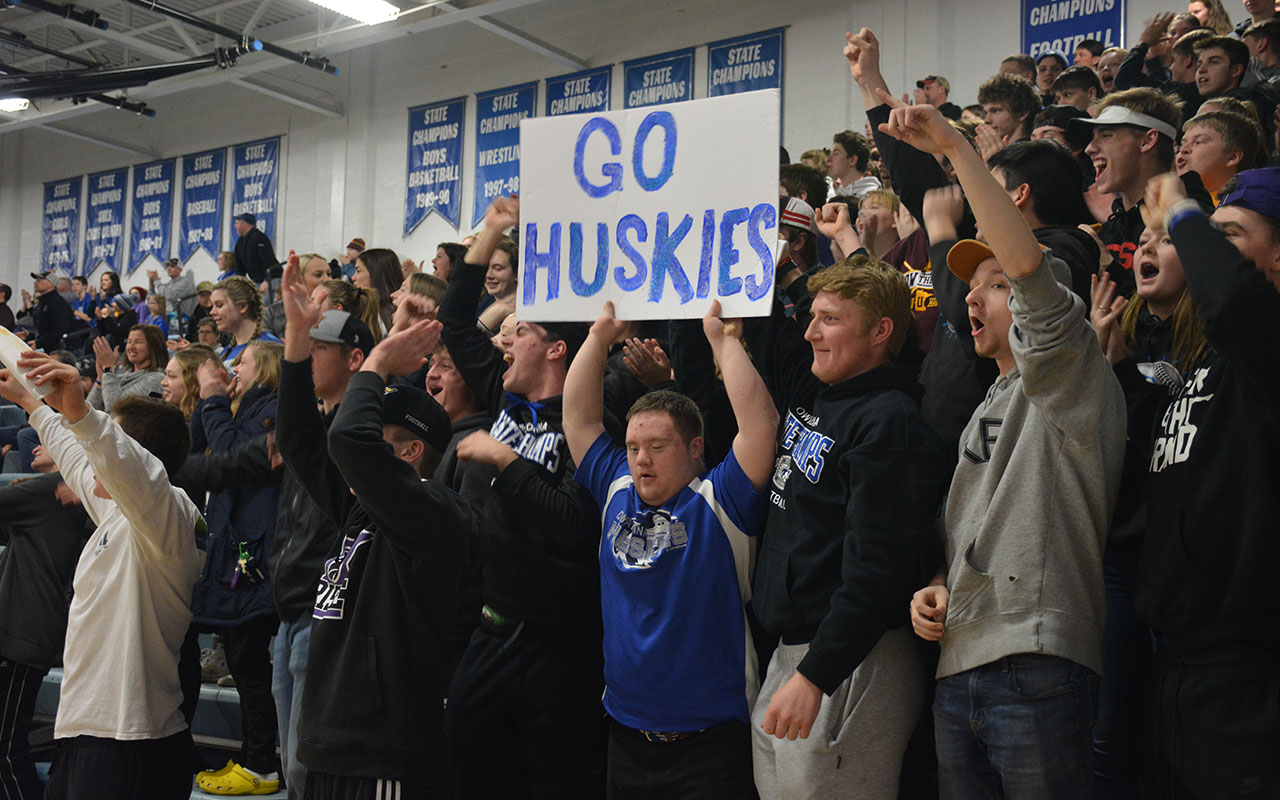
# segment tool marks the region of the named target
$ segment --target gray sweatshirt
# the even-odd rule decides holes
[[[131,395],[149,396],[150,394],[162,392],[163,370],[156,369],[148,370],[122,371],[123,367],[118,367],[114,370],[103,372],[101,385],[95,385],[86,399],[93,408],[110,413],[118,399]]]
[[[1037,653],[1066,658],[1100,674],[1105,610],[1101,557],[1119,486],[1127,422],[1123,392],[1083,311],[1083,302],[1054,278],[1053,266],[1066,276],[1065,265],[1048,254],[1034,273],[1012,282],[1010,344],[1016,367],[997,379],[965,428],[945,514],[949,599],[937,678],[953,675],[1014,654]]]

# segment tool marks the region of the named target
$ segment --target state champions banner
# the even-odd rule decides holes
[[[1028,53],[1034,58],[1047,51],[1057,51],[1063,53],[1070,63],[1077,45],[1084,39],[1097,39],[1106,47],[1122,46],[1124,41],[1125,0],[1062,0],[1056,3],[1043,0],[1022,0],[1022,52]]]
[[[684,101],[692,99],[692,88],[694,49],[689,48],[624,62],[624,108],[633,108]]]
[[[432,212],[438,213],[456,229],[460,222],[462,180],[461,176],[466,97],[408,108],[408,143],[404,224],[403,235],[407,236]]]
[[[133,166],[130,253],[127,267],[130,273],[136,270],[147,256],[151,256],[162,262],[169,258],[171,251],[170,242],[173,208],[173,195],[176,161],[171,159]]]
[[[536,115],[537,83],[532,82],[476,95],[476,169],[472,224],[478,226],[493,198],[518,193],[520,188],[520,121]]]
[[[256,227],[265,233],[268,239],[274,240],[279,182],[280,154],[280,136],[232,146],[232,179],[231,210],[227,224],[229,228],[228,240],[233,242],[236,235],[234,229],[234,217],[245,213],[254,214],[256,221]]]
[[[123,262],[124,248],[124,226],[128,172],[126,168],[88,175],[88,195],[86,212],[84,273],[90,274],[103,262],[110,271],[119,273]]]
[[[715,42],[708,44],[708,97],[767,89],[782,88],[783,51],[784,29],[779,28],[758,33]]]
[[[224,222],[222,213],[226,152],[224,148],[188,155],[182,158],[182,185],[179,234],[179,257],[184,264],[201,247],[215,260],[221,247]]]
[[[596,319],[605,301],[613,301],[619,319],[699,318],[719,298],[725,318],[770,314],[773,293],[778,216],[776,155],[780,120],[780,91],[775,89],[656,107],[526,120],[522,125],[522,179],[518,313],[523,321],[587,321]],[[728,162],[738,166],[727,172],[719,165]],[[736,130],[740,135],[724,137],[724,130]]]
[[[609,110],[611,106],[611,80],[613,67],[607,66],[546,79],[546,95],[545,116],[549,117],[577,113],[595,113]]]
[[[78,234],[82,176],[44,184],[42,212],[42,260],[39,271],[56,270],[75,275],[78,259]]]

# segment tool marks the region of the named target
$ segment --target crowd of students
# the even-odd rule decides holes
[[[431,271],[353,238],[341,260],[290,252],[277,286],[262,265],[197,286],[176,261],[128,294],[109,272],[95,294],[77,277],[62,299],[54,275],[36,272],[29,338],[42,347],[0,374],[0,394],[30,413],[30,428],[0,431],[45,476],[0,490],[0,689],[5,695],[0,784],[12,798],[42,796],[25,747],[36,690],[50,666],[64,666],[48,798],[187,797],[194,772],[190,730],[200,682],[199,632],[217,631],[241,702],[244,747],[224,766],[194,776],[204,792],[317,798],[1280,797],[1280,675],[1263,621],[1268,571],[1279,559],[1280,354],[1267,335],[1280,319],[1280,168],[1274,167],[1280,23],[1270,2],[1244,1],[1252,20],[1234,31],[1199,0],[1185,14],[1156,16],[1131,52],[1084,41],[1073,55],[1010,56],[965,108],[950,102],[947,78],[927,75],[901,100],[880,74],[881,45],[870,29],[848,34],[844,53],[868,123],[780,168],[779,257],[772,314],[726,321],[715,302],[702,320],[623,322],[608,304],[594,323],[532,323],[517,316],[519,199],[498,198],[469,242],[440,244]]]

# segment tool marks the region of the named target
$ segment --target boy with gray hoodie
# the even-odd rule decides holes
[[[893,110],[883,131],[920,149],[949,157],[987,243],[962,240],[948,253],[948,267],[971,288],[967,298],[976,354],[995,359],[1001,373],[965,429],[945,513],[947,568],[913,597],[910,608],[913,627],[921,637],[942,644],[934,713],[942,797],[1087,797],[1092,790],[1091,739],[1105,615],[1101,557],[1119,482],[1127,426],[1123,393],[1091,330],[1080,299],[1062,284],[1071,282],[1065,264],[1041,247],[1003,187],[997,183],[972,147],[930,106],[907,107],[885,95]],[[925,205],[927,218],[936,207],[959,202],[959,191],[942,189]]]

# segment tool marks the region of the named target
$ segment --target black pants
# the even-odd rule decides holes
[[[201,674],[199,632],[193,625],[188,631],[180,648],[178,668],[179,683],[183,697],[180,709],[188,725],[192,725],[199,699],[202,682]]]
[[[190,730],[158,740],[123,741],[84,736],[61,740],[50,769],[50,780],[45,798],[51,800],[185,800],[192,794],[192,774],[189,768],[193,758]]]
[[[29,738],[36,699],[46,670],[0,658],[0,750],[0,797],[16,800],[38,800],[43,797],[44,789],[29,755]]]
[[[447,800],[447,796],[442,796],[439,790],[424,786],[410,784],[405,782],[371,778],[362,778],[334,775],[309,771],[305,787],[304,800]]]
[[[521,625],[503,631],[484,623],[473,635],[459,665],[449,693],[444,725],[454,769],[456,797],[474,800],[597,798],[603,797],[607,730],[601,699],[603,691],[603,659],[599,633],[581,628],[537,629]]]
[[[275,703],[271,690],[272,680],[272,666],[270,660],[270,638],[278,630],[279,622],[274,616],[260,616],[237,626],[225,628],[220,631],[223,638],[228,669],[236,684],[240,699],[243,739],[242,753],[239,763],[246,768],[261,774],[275,772],[279,769],[275,753],[277,734],[277,721]]]
[[[642,734],[615,721],[611,727],[608,748],[608,800],[748,800],[757,796],[753,778],[751,730],[748,724],[739,722],[721,724],[685,740],[670,742],[650,742]]]
[[[1185,655],[1161,644],[1157,651],[1155,679],[1150,682],[1146,743],[1155,747],[1149,758],[1150,782],[1157,797],[1172,800],[1187,798],[1210,800],[1231,797],[1280,798],[1280,681],[1275,654],[1247,648]]]

